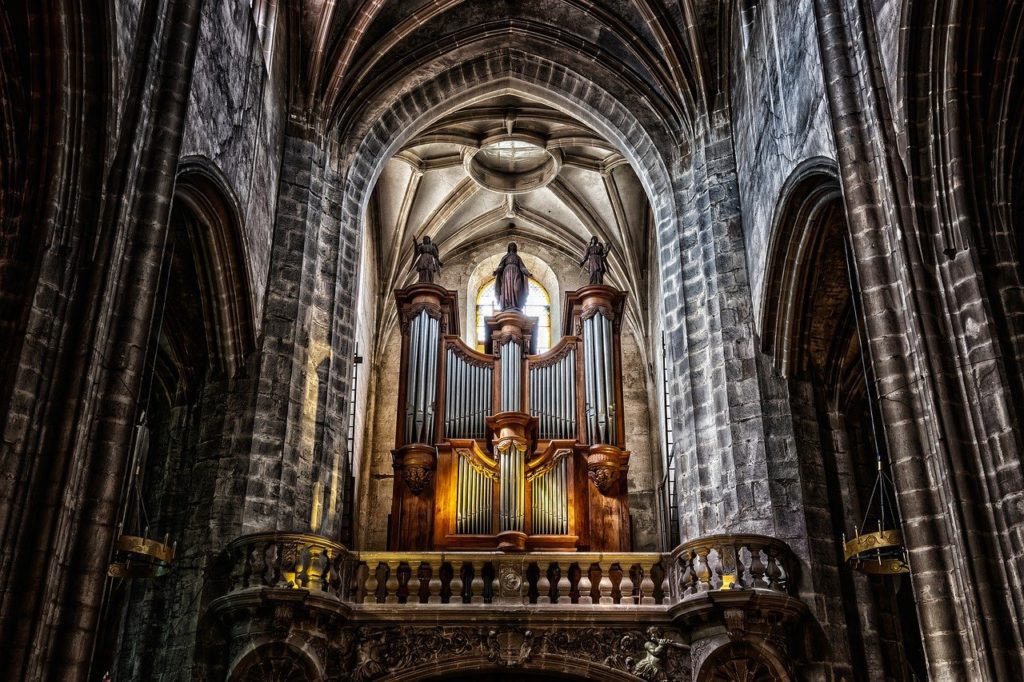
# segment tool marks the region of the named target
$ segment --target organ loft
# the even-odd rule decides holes
[[[590,258],[591,284],[564,294],[562,339],[551,349],[538,355],[534,319],[523,314],[528,274],[512,243],[495,274],[495,295],[501,309],[485,319],[486,341],[482,354],[461,340],[456,293],[425,281],[395,291],[402,333],[400,380],[394,457],[395,481],[389,541],[392,550],[558,550],[627,551],[631,546],[626,477],[630,453],[625,450],[620,334],[625,292],[600,283],[604,256],[599,252]]]

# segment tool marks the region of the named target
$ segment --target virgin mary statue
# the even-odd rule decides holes
[[[516,243],[509,243],[507,252],[494,272],[495,278],[495,296],[501,310],[514,310],[521,311],[526,302],[529,290],[528,279],[531,275],[517,252],[517,247]]]

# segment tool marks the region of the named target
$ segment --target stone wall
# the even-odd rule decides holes
[[[785,0],[760,0],[743,4],[747,9],[735,12],[733,30],[738,39],[733,42],[730,81],[730,98],[739,196],[754,317],[759,333],[762,314],[765,273],[777,208],[783,198],[783,189],[794,169],[806,160],[820,156],[832,159],[835,155],[815,33],[814,16],[810,3]]]
[[[278,183],[290,84],[290,67],[286,40],[276,41],[272,60],[264,51],[263,40],[270,40],[274,31],[288,31],[284,18],[261,39],[247,2],[205,2],[193,86],[190,95],[181,157],[186,160],[195,157],[207,160],[223,175],[231,193],[230,200],[237,208],[252,289],[256,319],[261,318],[268,274]]]

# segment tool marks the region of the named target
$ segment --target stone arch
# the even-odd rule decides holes
[[[365,211],[370,192],[385,164],[415,132],[448,113],[503,89],[518,92],[578,117],[613,142],[634,167],[650,201],[659,230],[675,219],[675,199],[669,169],[677,159],[664,157],[651,133],[614,97],[581,75],[549,60],[510,49],[496,52],[449,69],[410,91],[390,94],[395,98],[379,111],[370,105],[366,109],[367,121],[352,130],[358,141],[345,157],[350,157],[349,172],[345,183],[344,220],[358,222]],[[655,133],[663,143],[675,138],[666,129]]]
[[[449,67],[426,80],[409,77],[412,87],[404,91],[382,90],[362,108],[360,118],[336,129],[343,138],[337,165],[345,170],[341,220],[343,232],[364,233],[361,227],[372,189],[389,159],[421,129],[450,112],[501,91],[518,93],[573,115],[608,139],[633,167],[648,198],[654,217],[654,230],[663,295],[673,291],[673,277],[665,274],[680,263],[678,223],[684,210],[685,173],[678,171],[689,154],[689,143],[661,119],[641,121],[614,94],[579,73],[559,63],[516,49],[504,48]],[[335,314],[333,336],[340,338],[343,332],[338,326],[342,317]],[[626,99],[637,96],[631,90]]]
[[[789,682],[794,679],[790,673],[785,657],[770,643],[758,637],[745,637],[740,639],[726,641],[710,652],[702,662],[694,677],[694,682]]]
[[[233,659],[227,679],[231,682],[263,682],[268,679],[277,682],[313,682],[324,679],[325,665],[307,642],[295,636],[291,636],[284,640],[278,641],[261,638],[251,642]]]
[[[210,160],[198,157],[187,157],[179,164],[175,192],[176,209],[186,209],[194,219],[186,222],[194,258],[199,269],[204,315],[207,321],[208,344],[220,369],[230,375],[239,368],[244,359],[255,347],[254,299],[251,289],[251,273],[248,260],[245,255],[248,251],[240,222],[238,203],[222,173]]]
[[[686,207],[685,194],[691,175],[682,170],[689,156],[689,142],[665,120],[634,111],[626,105],[640,95],[636,91],[617,92],[614,73],[603,81],[587,77],[563,64],[515,48],[502,48],[451,66],[440,64],[426,75],[410,75],[403,88],[382,89],[364,104],[357,118],[337,123],[337,167],[343,170],[340,232],[347,234],[366,234],[362,226],[373,189],[388,160],[422,129],[449,113],[501,92],[518,94],[574,116],[611,143],[633,167],[651,206],[660,295],[678,295],[681,266],[679,224]],[[331,338],[343,339],[342,315],[334,314]],[[669,336],[682,335],[678,325],[667,326]],[[684,347],[681,339],[671,347]],[[643,344],[637,344],[642,353],[647,351]]]
[[[842,197],[837,165],[831,159],[817,158],[806,161],[795,169],[781,190],[770,238],[765,281],[761,323],[763,351],[774,357],[777,368],[784,377],[792,373],[796,348],[802,331],[799,326],[807,311],[806,299],[810,261],[820,246],[824,235],[823,224],[829,217],[828,213]]]
[[[870,582],[844,565],[840,538],[863,524],[877,475],[875,457],[881,457],[885,471],[890,469],[874,380],[866,357],[862,357],[863,319],[860,307],[860,268],[853,260],[843,196],[834,161],[821,158],[800,165],[785,182],[774,220],[765,283],[765,303],[762,322],[764,351],[772,355],[778,372],[786,381],[796,455],[804,490],[804,513],[807,517],[810,589],[825,594],[824,609],[832,613],[822,619],[833,663],[842,668],[862,660],[871,672],[905,680],[908,669],[921,674],[920,641],[913,605],[905,603],[910,590],[907,577]]]
[[[585,680],[597,682],[633,682],[637,679],[634,675],[595,662],[563,656],[544,656],[532,658],[513,667],[509,667],[483,657],[447,659],[395,673],[380,678],[381,682],[428,682],[452,679],[462,679],[454,675],[466,675],[468,679],[473,679],[473,675],[490,673],[511,672],[524,675],[523,679],[528,681],[530,672],[540,675],[547,673],[559,675],[557,679],[578,680]]]

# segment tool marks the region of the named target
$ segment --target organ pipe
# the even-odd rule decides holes
[[[570,349],[563,357],[545,366],[531,366],[529,374],[530,413],[538,418],[539,430],[539,437],[543,439],[564,438],[573,438],[576,430],[576,409],[575,390],[576,372],[575,349]]]
[[[556,535],[568,533],[567,459],[563,456],[548,470],[536,476],[532,481],[533,491],[532,507],[533,529],[534,534]]]
[[[466,438],[483,439],[485,435],[485,418],[491,411],[491,393],[493,368],[489,366],[482,366],[449,347],[446,354],[447,359],[445,421],[445,433],[448,438]]]
[[[405,418],[407,442],[432,444],[434,439],[433,427],[436,402],[439,334],[439,325],[437,320],[432,318],[424,309],[410,322],[410,345],[406,386],[406,409]]]

